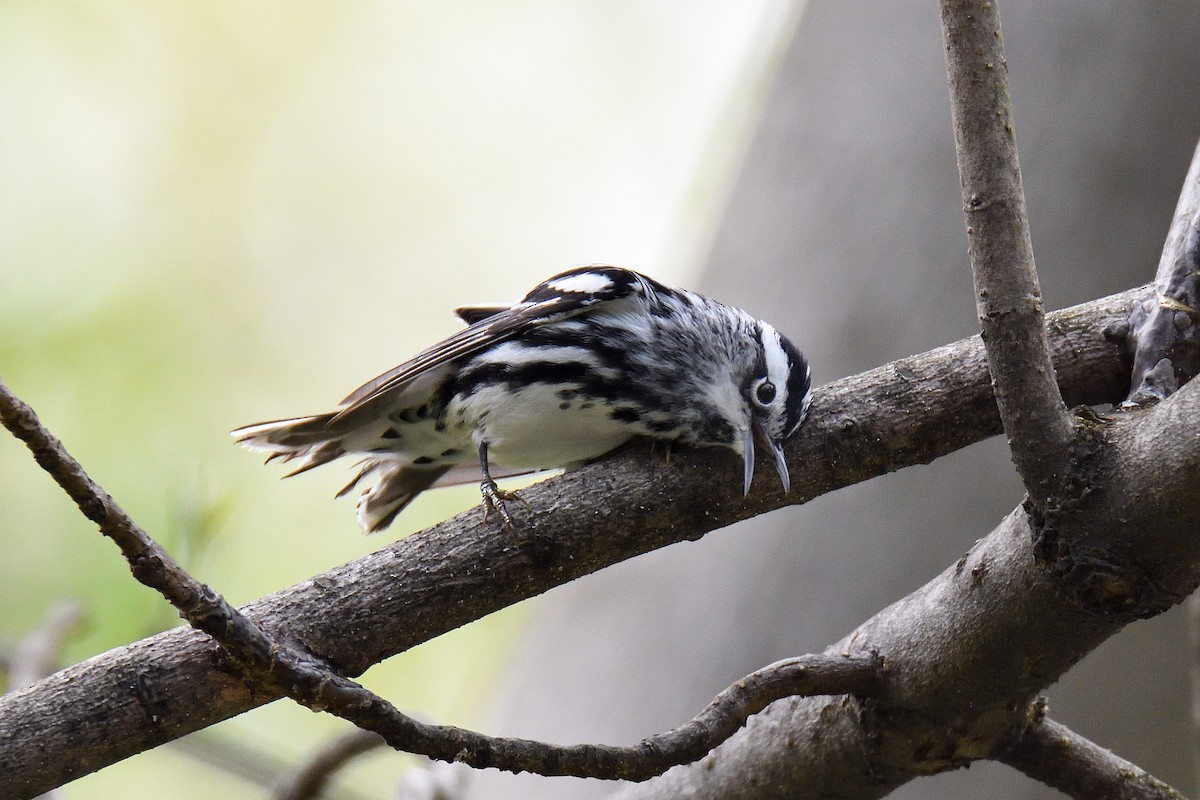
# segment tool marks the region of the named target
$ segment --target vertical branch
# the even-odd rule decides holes
[[[1017,469],[1034,502],[1040,507],[1057,489],[1069,463],[1072,422],[1057,385],[1046,339],[1042,300],[1033,257],[1017,153],[998,9],[994,0],[940,0],[957,153],[979,317],[998,408]]]

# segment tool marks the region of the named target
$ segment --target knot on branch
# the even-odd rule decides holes
[[[1154,581],[1152,573],[1123,548],[1106,541],[1101,547],[1090,544],[1084,536],[1065,535],[1052,521],[1063,514],[1061,506],[1043,514],[1027,500],[1024,505],[1032,530],[1035,557],[1044,564],[1057,581],[1065,596],[1079,607],[1093,614],[1105,616],[1119,615],[1132,619],[1152,617],[1181,602],[1184,596],[1163,588]]]
[[[1134,307],[1130,316],[1130,349],[1135,354],[1130,395],[1124,403],[1126,407],[1150,405],[1164,399],[1186,383],[1200,371],[1200,286],[1200,158],[1194,156],[1160,260],[1155,282],[1155,294]]]
[[[1178,603],[1182,598],[1176,594],[1164,591],[1152,580],[1147,570],[1126,554],[1075,546],[1060,554],[1052,563],[1054,573],[1063,586],[1080,606],[1094,613],[1108,615],[1124,615],[1136,618],[1145,618],[1156,615]]]
[[[1200,328],[1197,324],[1196,298],[1197,294],[1195,275],[1190,273],[1184,285],[1167,294],[1160,290],[1154,296],[1135,306],[1131,312],[1128,345],[1134,353],[1134,364],[1129,397],[1122,406],[1126,408],[1153,404],[1171,395],[1200,370]]]
[[[1183,596],[1160,585],[1154,579],[1155,571],[1140,562],[1132,551],[1130,542],[1119,537],[1098,540],[1091,536],[1094,519],[1115,513],[1109,506],[1106,488],[1113,479],[1106,470],[1107,433],[1113,423],[1085,406],[1074,409],[1075,431],[1068,468],[1057,489],[1040,508],[1028,498],[1022,503],[1032,531],[1034,555],[1051,573],[1067,598],[1089,613],[1104,616],[1122,616],[1129,620],[1154,616],[1182,601]]]

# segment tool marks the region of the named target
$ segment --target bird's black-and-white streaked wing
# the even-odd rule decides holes
[[[394,392],[425,373],[456,360],[470,356],[536,327],[600,308],[604,305],[650,289],[647,279],[629,270],[615,267],[583,267],[560,274],[538,285],[519,303],[507,308],[483,307],[464,309],[494,312],[480,318],[468,327],[359,387],[344,399],[338,412],[329,420],[331,424]]]

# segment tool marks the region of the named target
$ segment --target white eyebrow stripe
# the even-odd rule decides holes
[[[573,275],[553,281],[547,284],[551,288],[559,292],[574,293],[584,293],[591,294],[603,292],[613,286],[613,281],[603,274],[594,272],[586,272]]]
[[[785,404],[789,375],[791,367],[789,356],[781,343],[781,336],[775,328],[769,324],[764,322],[762,326],[762,339],[768,378],[776,385],[777,390],[783,397]]]

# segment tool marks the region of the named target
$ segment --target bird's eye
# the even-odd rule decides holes
[[[760,404],[765,406],[771,403],[776,397],[776,386],[768,380],[764,380],[755,390],[755,395],[757,400]]]

